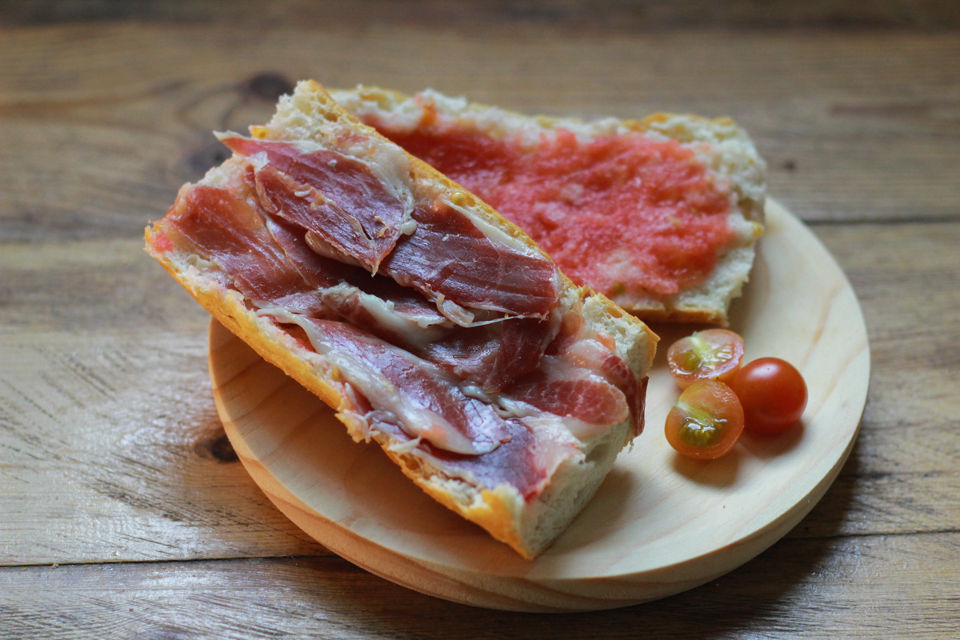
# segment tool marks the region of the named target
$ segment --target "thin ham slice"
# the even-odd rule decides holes
[[[478,485],[492,487],[507,481],[527,499],[537,496],[561,462],[577,452],[576,440],[554,419],[546,426],[553,437],[542,438],[534,435],[535,423],[545,423],[529,416],[502,417],[492,404],[466,394],[457,380],[432,364],[342,322],[298,318],[285,313],[267,310],[267,314],[276,313],[278,321],[296,324],[302,328],[315,349],[337,365],[349,387],[338,410],[340,416],[356,428],[366,431],[377,430],[388,434],[397,449],[408,447],[412,455],[431,458],[430,464],[440,463],[447,474],[468,478]]]
[[[509,424],[490,405],[463,393],[455,378],[446,374],[434,365],[344,322],[318,319],[302,320],[289,314],[266,310],[282,322],[294,322],[305,330],[315,350],[337,366],[341,376],[366,398],[375,411],[380,411],[383,419],[399,424],[410,436],[423,438],[434,446],[449,452],[470,455],[489,453],[511,438]]]
[[[411,333],[438,325],[452,326],[430,304],[386,278],[372,276],[365,270],[317,255],[307,247],[301,229],[283,220],[266,215],[247,198],[223,188],[199,185],[185,191],[165,218],[165,229],[203,258],[215,262],[237,290],[259,304],[286,307],[295,312],[323,317],[335,316],[355,319],[361,323],[366,316],[372,326],[388,312],[393,330],[402,328]],[[426,336],[440,337],[427,331]],[[373,292],[367,295],[363,287]]]
[[[555,338],[547,347],[537,369],[504,390],[507,395],[554,414],[571,416],[587,425],[602,426],[613,424],[631,416],[636,436],[642,433],[646,380],[639,384],[626,362],[617,355],[613,340],[587,327],[581,314],[567,313],[560,321],[560,328]]]
[[[509,397],[531,405],[541,410],[560,416],[570,416],[591,425],[605,427],[623,421],[628,417],[629,407],[626,395],[616,386],[590,370],[576,365],[557,356],[545,356],[537,370],[532,372],[504,391]]]
[[[175,236],[179,244],[187,244],[196,253],[217,264],[240,292],[254,299],[271,300],[307,291],[309,287],[293,266],[283,249],[275,242],[258,211],[245,200],[222,188],[199,185],[183,191],[164,219],[166,232]]]
[[[497,392],[536,368],[557,330],[555,323],[528,318],[513,318],[499,323],[470,328],[462,328],[446,333],[441,339],[433,341],[417,351],[420,355],[437,364],[453,374],[477,384],[486,392]]]
[[[462,212],[444,203],[436,203],[432,206],[420,206],[413,211],[413,219],[418,223],[415,232],[400,239],[395,249],[382,265],[382,269],[400,284],[417,288],[433,299],[445,299],[467,309],[499,312],[516,316],[546,318],[557,303],[559,294],[558,270],[552,262],[541,256],[520,253],[492,241]]]
[[[522,317],[468,328],[454,326],[414,289],[403,287],[383,275],[372,276],[362,269],[314,254],[306,244],[302,228],[253,208],[247,198],[241,198],[224,189],[202,186],[188,192],[180,203],[176,227],[207,258],[217,262],[241,292],[264,305],[279,306],[311,317],[344,319],[381,338],[405,348],[453,374],[495,393],[535,368],[557,329],[550,322]]]
[[[256,188],[264,210],[314,234],[325,246],[324,253],[361,264],[373,273],[381,270],[402,286],[412,287],[425,294],[445,316],[464,326],[476,321],[473,311],[503,313],[512,316],[546,318],[559,300],[559,274],[552,261],[532,251],[523,252],[488,237],[464,212],[444,202],[416,203],[410,217],[417,223],[409,235],[401,234],[405,210],[402,202],[390,192],[368,166],[341,153],[324,150],[305,152],[292,143],[252,139],[230,135],[220,140],[238,155],[267,159],[255,172]]]
[[[268,210],[316,234],[325,241],[375,272],[382,259],[394,248],[399,237],[405,211],[404,203],[384,188],[382,181],[363,163],[336,151],[322,150],[304,153],[291,143],[258,140],[236,136],[227,136],[220,140],[234,152],[249,157],[262,153],[266,155],[268,164],[256,172],[257,190]]]

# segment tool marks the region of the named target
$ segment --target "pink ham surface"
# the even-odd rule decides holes
[[[178,245],[182,245],[206,259],[216,262],[222,271],[229,276],[234,287],[250,298],[263,300],[273,300],[308,290],[307,284],[294,267],[281,246],[276,243],[259,212],[246,201],[221,188],[198,185],[184,190],[161,223],[166,234]]]
[[[234,152],[248,157],[261,153],[266,153],[268,165],[256,172],[257,189],[262,201],[269,211],[317,234],[330,244],[373,270],[394,247],[399,237],[404,210],[403,203],[383,188],[383,184],[364,164],[341,153],[325,150],[302,153],[291,143],[273,142],[233,136],[223,138],[222,142]]]
[[[504,390],[505,394],[551,413],[573,417],[588,424],[602,427],[632,417],[635,434],[639,435],[643,428],[642,419],[644,390],[639,388],[635,377],[624,361],[616,355],[607,338],[589,329],[581,316],[569,313],[563,317],[557,336],[548,346],[536,370],[532,371]]]
[[[537,367],[556,330],[552,323],[526,318],[504,320],[500,323],[468,328],[459,328],[415,351],[455,375],[479,384],[485,391],[496,392]]]
[[[527,403],[543,411],[559,415],[567,415],[592,425],[604,426],[622,421],[628,417],[628,406],[625,394],[615,386],[587,369],[574,366],[554,356],[545,356],[541,366],[507,389],[505,393],[511,397]]]
[[[221,140],[233,151],[249,158],[264,153],[268,164],[255,171],[256,188],[263,207],[269,212],[315,234],[336,251],[375,272],[381,269],[399,284],[415,288],[434,300],[455,301],[458,306],[470,309],[545,318],[557,303],[559,285],[557,267],[545,257],[523,253],[489,239],[465,214],[444,203],[416,206],[411,215],[417,226],[411,235],[400,235],[404,207],[364,164],[333,151],[300,152],[294,144],[229,136]]]
[[[398,423],[410,437],[420,436],[438,448],[462,454],[488,453],[512,438],[518,428],[515,420],[505,420],[488,404],[463,393],[456,378],[446,374],[434,365],[344,322],[313,319],[312,324],[320,331],[308,334],[316,351],[329,355],[331,362],[349,364],[340,368],[340,375],[363,393],[374,411],[385,412],[391,422]],[[415,414],[419,424],[409,425],[400,420],[407,410]]]
[[[465,308],[503,312],[512,315],[546,317],[556,304],[559,293],[557,270],[553,263],[541,257],[522,254],[491,241],[463,214],[446,204],[440,203],[432,207],[417,207],[412,215],[418,226],[414,233],[401,239],[394,251],[383,263],[383,270],[402,285],[415,287],[433,297],[442,296]]]

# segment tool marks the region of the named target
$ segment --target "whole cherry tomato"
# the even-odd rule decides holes
[[[739,398],[743,407],[746,430],[751,433],[765,435],[779,434],[798,422],[802,415],[807,401],[807,390],[805,382],[798,370],[789,363],[779,358],[765,357],[753,361],[742,367],[733,378],[731,385]]]
[[[724,383],[712,380],[702,380],[693,383],[681,393],[676,403],[668,414],[665,426],[666,437],[671,446],[681,455],[701,459],[715,459],[730,451],[739,439],[744,427],[744,414],[739,400],[731,388]]]
[[[740,368],[744,353],[744,341],[737,333],[723,329],[709,329],[694,333],[673,343],[668,350],[667,357],[669,371],[680,386],[685,388],[697,380],[712,379],[729,382]]]

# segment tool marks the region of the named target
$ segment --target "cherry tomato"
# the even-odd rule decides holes
[[[681,387],[685,388],[697,380],[712,379],[729,382],[740,367],[744,353],[744,342],[739,334],[723,329],[709,329],[694,333],[673,343],[668,350],[667,357],[670,373]]]
[[[681,455],[701,459],[715,459],[727,453],[737,442],[743,430],[744,424],[743,410],[737,396],[729,386],[724,383],[712,380],[702,380],[693,383],[682,392],[667,417],[665,431],[668,442]]]
[[[789,363],[778,358],[764,357],[753,361],[741,368],[730,384],[740,399],[744,411],[746,428],[750,433],[766,435],[779,434],[798,422],[803,413],[807,400],[807,389],[803,378],[799,371]]]

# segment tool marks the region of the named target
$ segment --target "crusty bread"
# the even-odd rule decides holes
[[[570,131],[582,142],[639,131],[652,140],[674,140],[691,151],[712,177],[713,184],[730,199],[728,225],[733,232],[729,242],[721,248],[714,267],[703,279],[667,296],[627,282],[605,290],[593,282],[581,283],[593,285],[627,310],[648,321],[706,322],[727,325],[730,301],[739,295],[752,267],[755,243],[762,231],[765,190],[765,164],[746,132],[728,118],[709,119],[698,116],[660,113],[638,120],[619,120],[612,118],[590,121],[542,116],[528,116],[428,90],[411,96],[375,87],[359,86],[353,89],[334,90],[330,93],[342,106],[368,124],[387,125],[405,133],[427,127],[438,128],[455,124],[460,129],[498,140],[519,140],[521,144],[534,148],[544,132]],[[535,240],[545,240],[534,233]]]
[[[576,448],[556,467],[544,491],[526,499],[508,482],[489,487],[468,477],[450,474],[440,461],[408,442],[398,443],[389,432],[360,424],[345,411],[347,388],[340,371],[295,334],[282,328],[272,316],[257,312],[256,305],[233,286],[214,264],[196,255],[189,246],[179,244],[165,217],[146,229],[146,248],[214,317],[268,360],[334,408],[355,440],[375,440],[407,476],[436,500],[482,527],[529,559],[540,553],[556,538],[589,500],[614,463],[617,453],[636,435],[636,425],[630,417],[590,437],[569,435]],[[424,163],[407,154],[339,107],[318,83],[307,81],[299,83],[292,95],[281,97],[276,114],[267,125],[250,127],[254,138],[279,141],[306,141],[371,159],[384,171],[408,184],[416,200],[453,202],[502,236],[543,255],[524,233],[471,194]],[[587,327],[615,341],[615,353],[630,369],[642,393],[644,380],[653,359],[657,339],[647,326],[601,295],[574,285],[561,274],[558,312],[580,313]],[[244,162],[236,156],[208,172],[198,184],[229,189],[241,182]],[[195,185],[185,185],[181,197]],[[168,218],[177,212],[174,204]]]

